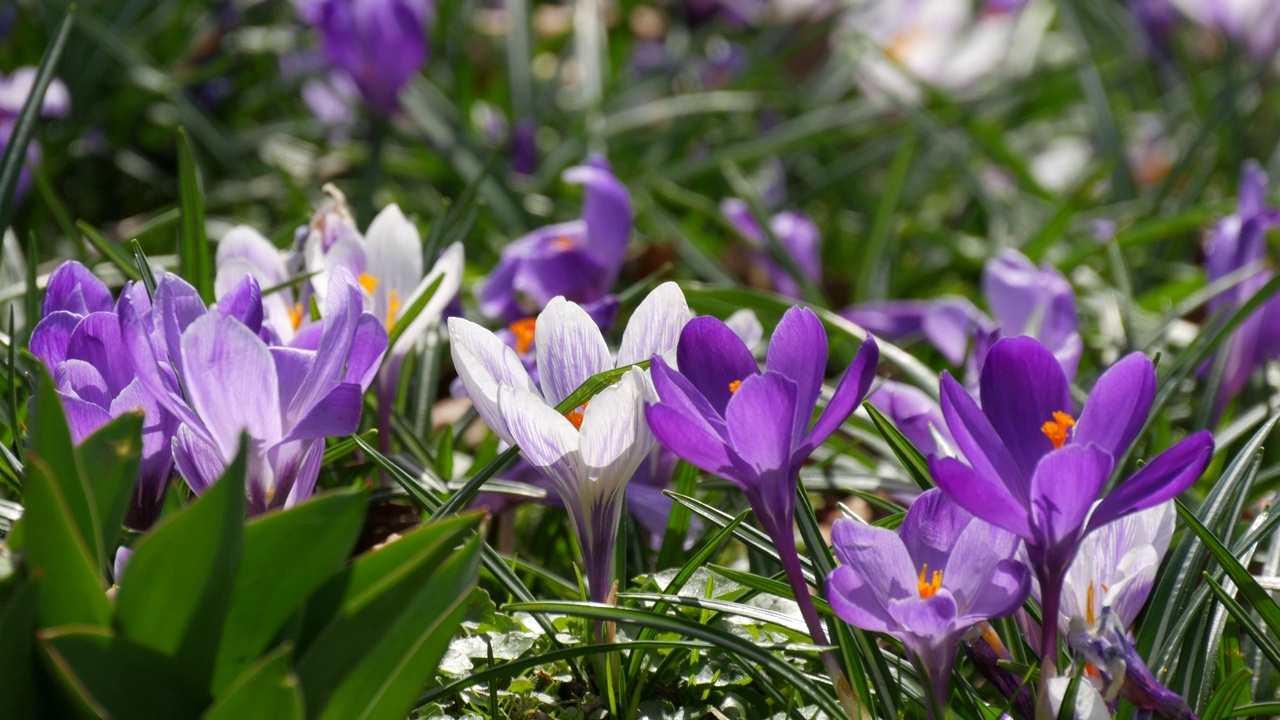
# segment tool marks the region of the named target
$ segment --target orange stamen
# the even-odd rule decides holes
[[[302,304],[297,302],[293,307],[286,309],[294,332],[298,330],[302,322],[304,316]]]
[[[1064,445],[1068,436],[1068,430],[1072,427],[1076,425],[1076,421],[1067,413],[1060,411],[1053,412],[1053,420],[1045,422],[1040,429],[1051,441],[1055,449],[1061,449]]]
[[[380,280],[366,273],[362,273],[358,279],[359,284],[369,293],[373,293]]]
[[[1095,605],[1095,585],[1090,582],[1086,595],[1086,620],[1090,626],[1094,625],[1096,620]]]
[[[580,431],[584,418],[586,409],[590,402],[588,401],[582,404],[579,408],[565,414],[565,418],[574,426],[574,428]]]
[[[933,597],[941,587],[943,574],[942,570],[936,570],[933,572],[929,582],[926,582],[927,568],[927,564],[923,565],[918,581],[918,589],[921,599],[927,599]]]
[[[536,317],[529,317],[510,323],[509,328],[515,338],[516,344],[515,348],[518,353],[523,355],[529,351],[534,343],[536,326]]]
[[[387,332],[390,333],[394,328],[401,305],[401,302],[398,297],[398,291],[392,290],[389,295],[388,302],[388,310],[385,323]]]
[[[735,380],[729,383],[729,388],[731,393],[736,393],[739,389],[742,383],[742,380]]]
[[[551,245],[553,249],[560,250],[567,250],[576,247],[577,243],[573,238],[566,236],[561,236],[552,241]]]

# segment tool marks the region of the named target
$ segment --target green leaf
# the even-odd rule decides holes
[[[241,555],[247,459],[247,437],[242,435],[239,452],[221,478],[186,509],[164,519],[135,545],[118,595],[117,624],[125,638],[151,648],[178,661],[205,681],[211,677]]]
[[[233,585],[215,663],[211,689],[217,695],[267,648],[287,619],[300,609],[305,600],[328,579],[340,571],[354,547],[363,523],[368,493],[355,489],[343,489],[324,494],[292,508],[254,518],[244,529],[243,549]]]
[[[1239,593],[1253,611],[1257,612],[1273,636],[1280,637],[1280,606],[1273,600],[1268,592],[1259,585],[1252,575],[1201,521],[1180,502],[1176,506],[1179,515],[1188,526],[1204,543],[1214,558],[1225,571],[1227,575],[1236,585]]]
[[[39,579],[18,585],[0,608],[0,658],[4,658],[4,670],[0,674],[0,693],[6,715],[15,718],[35,717],[35,701],[33,667],[34,648],[33,643],[36,626],[37,595]]]
[[[79,466],[87,471],[92,468],[91,498],[96,516],[99,520],[101,535],[96,539],[105,561],[109,563],[117,543],[123,522],[132,498],[141,463],[143,416],[140,412],[128,412],[111,421],[84,440],[75,450]]]
[[[3,156],[0,160],[0,235],[10,224],[12,211],[16,201],[16,189],[26,160],[29,144],[34,136],[45,94],[55,75],[56,69],[67,41],[76,13],[76,6],[72,5],[65,14],[42,58],[29,94],[10,131]],[[33,257],[28,260],[34,264],[38,259]]]
[[[474,533],[482,517],[480,513],[469,513],[428,524],[364,556],[320,588],[309,601],[301,636],[300,657],[297,668],[307,698],[313,709],[327,706],[348,675],[388,640],[391,634],[406,632],[402,622],[408,609],[418,612],[423,593],[433,594],[432,580],[463,539]],[[418,614],[417,622],[428,623],[432,617]]]
[[[467,606],[466,599],[477,581],[481,540],[478,534],[472,534],[459,550],[453,552],[420,587],[414,599],[398,609],[400,619],[373,651],[351,670],[335,690],[319,716],[336,720],[347,718],[401,718],[410,710],[419,691],[432,676],[465,614]]]
[[[389,335],[387,348],[394,348],[399,340],[426,306],[433,298],[445,278],[445,274],[441,273],[414,301],[410,306],[406,308],[396,321]]]
[[[178,249],[179,273],[195,287],[206,304],[214,302],[213,273],[210,245],[206,235],[204,213],[204,201],[201,188],[200,173],[189,136],[185,128],[179,128],[178,153],[179,200],[181,218]]]
[[[863,406],[869,414],[873,423],[904,467],[924,492],[931,489],[933,485],[925,457],[887,418],[868,402],[864,402]]]
[[[61,503],[70,514],[71,524],[96,567],[103,567],[105,554],[97,543],[102,534],[91,496],[91,492],[77,464],[77,456],[61,402],[52,378],[40,364],[35,370],[37,377],[35,396],[29,410],[31,444],[28,453],[28,464],[38,459],[43,461],[48,472],[45,476],[57,486]]]
[[[304,718],[304,702],[298,678],[291,670],[292,645],[286,644],[247,668],[217,698],[213,705],[203,716],[204,720],[237,720],[254,717],[288,720]]]
[[[109,625],[111,613],[100,571],[101,565],[86,543],[64,491],[64,486],[73,485],[55,480],[55,472],[42,456],[33,455],[28,458],[26,469],[25,496],[26,509],[22,522],[26,559],[32,574],[42,578],[36,614],[42,627],[65,624]],[[47,412],[42,404],[41,414],[53,414]]]
[[[108,239],[100,232],[85,221],[76,221],[76,226],[97,250],[129,279],[133,281],[142,281],[142,275],[137,265],[114,243]]]
[[[37,637],[46,664],[65,692],[79,707],[84,715],[100,717],[137,718],[193,718],[211,702],[202,682],[186,673],[170,659],[152,649],[126,639],[105,628],[68,626],[40,632]]]
[[[1206,584],[1235,620],[1242,630],[1252,638],[1260,651],[1272,665],[1276,669],[1280,670],[1280,647],[1277,647],[1276,638],[1267,634],[1266,630],[1257,623],[1250,612],[1241,605],[1208,573],[1203,573]]]

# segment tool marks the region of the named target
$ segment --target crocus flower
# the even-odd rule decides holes
[[[1002,338],[989,351],[980,378],[981,406],[945,371],[941,379],[943,414],[952,435],[968,464],[956,458],[930,458],[930,469],[941,490],[972,514],[1024,538],[1027,556],[1041,588],[1045,616],[1057,618],[1064,577],[1086,534],[1115,520],[1166,501],[1189,487],[1202,473],[1212,455],[1212,435],[1202,431],[1183,440],[1156,457],[1098,501],[1115,465],[1123,458],[1147,419],[1155,395],[1156,381],[1153,363],[1138,352],[1125,357],[1101,375],[1079,415],[1074,415],[1068,382],[1056,357],[1034,338]],[[1042,629],[1042,660],[1050,677],[1056,667],[1057,622],[1044,622]]]
[[[816,282],[821,279],[819,251],[819,232],[817,226],[808,216],[796,211],[782,211],[769,219],[770,230],[806,277]],[[766,269],[774,287],[779,293],[798,299],[801,294],[799,283],[764,252],[766,237],[753,216],[747,203],[741,199],[731,198],[721,202],[721,211],[728,220],[751,244],[754,249],[752,254],[756,263]]]
[[[1100,681],[1104,698],[1111,702],[1119,693],[1143,710],[1155,710],[1160,717],[1193,718],[1186,701],[1159,683],[1136,652],[1130,631],[1154,584],[1157,571],[1171,541],[1176,513],[1170,501],[1112,522],[1085,537],[1079,551],[1064,580],[1059,625],[1071,647],[1089,663],[1092,677]]]
[[[0,72],[0,154],[4,153],[15,126],[17,118],[34,87],[37,70],[34,66],[25,66],[15,70],[6,77]],[[45,117],[66,117],[70,109],[70,97],[66,86],[60,79],[54,78],[47,89],[42,102],[40,114]],[[19,201],[28,191],[32,181],[30,172],[25,165],[20,173],[15,196]],[[26,165],[33,166],[40,162],[41,152],[38,142],[34,138],[28,143]]]
[[[897,533],[850,519],[838,519],[832,527],[832,545],[842,564],[828,576],[828,598],[834,612],[847,622],[865,630],[889,634],[901,640],[932,689],[930,718],[943,718],[949,677],[960,639],[975,623],[1012,614],[1020,607],[1030,588],[1030,573],[1015,557],[1019,537],[976,518],[950,501],[935,488],[922,494],[910,507]]]
[[[619,275],[632,229],[632,212],[630,196],[625,186],[611,173],[608,162],[603,157],[591,156],[586,164],[568,169],[564,174],[565,181],[585,185],[582,219],[542,227],[504,247],[500,262],[476,292],[482,314],[513,323],[531,316],[558,295],[577,303],[599,318],[598,309],[607,311],[612,308],[609,294]],[[529,304],[520,302],[523,295]]]
[[[801,465],[850,415],[869,390],[879,356],[874,339],[866,339],[818,420],[810,427],[827,365],[827,338],[821,322],[811,310],[795,307],[785,313],[770,342],[763,373],[745,343],[724,323],[713,317],[696,317],[682,330],[676,350],[677,371],[663,357],[655,356],[650,369],[660,401],[646,408],[650,427],[661,444],[695,466],[733,482],[743,490],[763,530],[772,539],[814,641],[825,646],[827,637],[811,600],[794,541],[793,518]],[[843,677],[834,656],[824,652],[823,661],[834,682]]]
[[[169,447],[178,425],[176,418],[162,407],[144,388],[124,355],[119,316],[110,291],[92,272],[76,261],[64,263],[50,275],[42,305],[42,319],[34,328],[28,345],[33,355],[42,361],[53,377],[75,443],[79,443],[113,419],[133,410],[144,414],[141,466],[125,521],[129,527],[145,531],[158,517],[173,463]],[[150,301],[142,284],[129,284],[122,292],[120,303],[148,309]]]
[[[333,65],[347,73],[372,111],[389,116],[399,110],[399,92],[427,61],[429,39],[426,28],[433,14],[429,0],[309,0],[300,6],[300,15],[319,29],[325,51]]]
[[[1266,267],[1266,231],[1280,224],[1280,210],[1266,207],[1267,175],[1256,162],[1251,161],[1244,167],[1237,212],[1220,220],[1215,227],[1205,250],[1205,262],[1209,282],[1216,282],[1233,273],[1245,273],[1245,277],[1227,291],[1214,297],[1206,307],[1212,313],[1229,314],[1252,298],[1275,274]],[[1280,297],[1273,297],[1238,326],[1223,351],[1223,368],[1216,408],[1219,412],[1247,385],[1253,369],[1269,359],[1280,355]]]
[[[230,229],[218,243],[216,253],[215,297],[219,300],[236,291],[247,274],[253,276],[261,289],[282,286],[293,277],[288,270],[285,256],[265,237],[255,229],[241,224]],[[305,310],[300,300],[300,293],[293,287],[282,287],[276,291],[262,297],[263,318],[262,333],[269,344],[290,344],[304,323],[308,323],[310,314]]]
[[[925,454],[951,454],[954,443],[943,419],[938,403],[920,389],[897,381],[887,380],[878,386],[867,399],[875,408],[891,418],[899,431],[918,449]],[[940,439],[946,448],[938,445]]]
[[[681,290],[672,282],[657,287],[638,307],[627,326],[616,358],[612,357],[598,327],[583,308],[561,297],[554,298],[536,319],[536,351],[541,390],[533,382],[514,350],[492,333],[462,318],[449,319],[452,358],[478,413],[502,440],[521,447],[521,455],[551,483],[569,513],[582,551],[589,591],[593,600],[605,602],[613,587],[616,538],[626,487],[653,447],[653,437],[644,421],[644,402],[653,393],[645,372],[637,368],[628,371],[618,383],[601,391],[581,406],[561,416],[554,408],[589,378],[609,369],[631,365],[672,350],[690,313]]]
[[[1254,58],[1266,58],[1280,43],[1280,6],[1270,0],[1168,0],[1180,11],[1193,21],[1209,29],[1220,32],[1235,41],[1242,43]]]
[[[153,307],[147,308],[125,296],[119,315],[125,351],[145,389],[182,422],[172,443],[174,463],[195,493],[201,493],[219,478],[235,456],[242,432],[249,435],[247,493],[250,514],[299,503],[313,492],[324,451],[324,438],[353,433],[359,426],[363,393],[372,381],[388,342],[380,320],[361,310],[362,301],[354,279],[340,268],[333,275],[316,350],[269,346],[260,336],[262,317],[261,293],[257,281],[250,275],[209,310],[192,287],[172,273],[159,277]]]

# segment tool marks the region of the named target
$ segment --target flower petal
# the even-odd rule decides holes
[[[796,385],[792,380],[777,373],[769,372],[761,375],[753,375],[744,380],[728,404],[725,420],[730,444],[736,454],[759,474],[779,471],[791,475],[791,455],[796,443],[793,422],[796,400]]]
[[[666,282],[654,289],[638,306],[629,321],[623,336],[616,363],[619,367],[650,359],[654,355],[664,355],[675,349],[684,326],[693,317],[684,296],[678,285],[673,282]]]
[[[745,482],[731,471],[732,462],[727,451],[725,440],[711,433],[705,425],[695,422],[690,416],[673,406],[659,404],[646,406],[646,417],[652,432],[661,445],[691,464],[711,474],[723,476],[741,485]]]
[[[796,384],[795,436],[800,437],[804,435],[822,387],[828,354],[827,337],[821,322],[810,309],[794,306],[786,311],[774,332],[769,345],[765,365],[767,372],[774,372],[789,379]],[[839,418],[835,425],[843,422],[844,418]]]
[[[591,156],[586,164],[567,169],[562,176],[566,182],[583,184],[585,188],[582,215],[586,228],[585,238],[587,247],[606,269],[609,276],[607,286],[611,286],[623,261],[632,230],[633,221],[631,201],[628,190],[612,173],[603,157]]]
[[[264,343],[246,327],[237,321],[211,312],[195,321],[181,337],[184,386],[192,405],[222,452],[224,460],[230,461],[236,453],[242,431],[266,447],[275,444],[282,437],[277,375],[274,362]]]
[[[454,365],[477,411],[491,429],[506,442],[514,443],[497,402],[499,386],[518,387],[536,391],[536,387],[515,352],[492,333],[476,324],[461,318],[450,318],[448,325],[451,341],[450,348]]]
[[[183,424],[178,429],[172,441],[172,450],[175,466],[193,492],[200,495],[222,476],[228,462],[219,448],[201,437],[202,433],[194,431],[190,426]]]
[[[797,452],[805,458],[826,440],[853,412],[866,396],[875,375],[879,354],[878,346],[873,337],[868,336],[842,378],[831,399],[805,438]],[[802,411],[809,415],[810,411],[800,408],[798,414]]]
[[[914,596],[892,600],[887,605],[888,613],[903,630],[899,631],[926,640],[915,648],[917,652],[925,646],[931,647],[941,644],[950,644],[947,639],[956,632],[957,610],[955,601],[945,589],[927,599]],[[926,666],[930,665],[929,659],[925,659]]]
[[[597,326],[580,306],[557,296],[538,316],[535,327],[535,345],[538,371],[547,405],[556,406],[592,376],[611,368],[613,364],[608,348]]]
[[[32,332],[29,343],[29,350],[36,358],[42,361],[50,373],[54,372],[59,365],[67,359],[67,347],[73,333],[83,317],[68,311],[57,310],[50,313],[40,320]]]
[[[974,520],[974,516],[946,497],[941,490],[934,488],[923,493],[913,501],[897,531],[915,566],[926,565],[935,570],[945,569],[947,559],[964,531]]]
[[[1003,338],[994,344],[987,356],[981,373],[980,390],[983,411],[1025,477],[1031,477],[1041,458],[1055,448],[1041,429],[1044,423],[1053,420],[1055,412],[1071,413],[1073,408],[1066,378],[1056,358],[1040,342],[1028,337]]]
[[[1071,433],[1073,442],[1079,444],[1095,443],[1118,459],[1122,457],[1145,423],[1153,402],[1156,388],[1155,367],[1145,355],[1135,352],[1120,360],[1100,376],[1083,408],[1077,424]]]
[[[263,300],[260,287],[256,278],[252,275],[245,275],[224,295],[219,298],[216,308],[222,315],[236,319],[256,333],[260,330],[263,322]]]
[[[1030,474],[1025,474],[1015,462],[994,428],[972,397],[949,373],[944,371],[940,379],[942,412],[949,430],[958,448],[977,474],[988,480],[999,481],[1019,503],[1025,505],[1028,499]]]
[[[113,302],[111,292],[102,281],[86,267],[77,261],[69,261],[62,264],[49,275],[41,308],[41,316],[47,316],[56,311],[67,311],[77,315],[86,315],[92,312],[103,312],[112,310]]]
[[[1071,542],[1080,532],[1113,467],[1112,455],[1097,446],[1070,445],[1045,456],[1037,466],[1031,485],[1031,519],[1039,540],[1045,547],[1055,547],[1064,542]]]
[[[428,273],[412,290],[401,306],[402,311],[410,307],[439,279],[440,284],[418,314],[401,334],[397,341],[397,347],[391,349],[392,354],[402,355],[406,353],[426,330],[439,323],[445,309],[457,295],[461,286],[464,264],[464,254],[462,244],[455,242],[444,251]]]
[[[832,545],[836,555],[845,567],[855,568],[859,576],[869,581],[872,591],[885,608],[891,600],[918,596],[917,581],[920,568],[916,567],[906,548],[898,535],[892,531],[854,520],[842,518],[833,523],[831,533]]]
[[[520,446],[521,455],[548,478],[567,505],[577,498],[580,484],[586,481],[585,472],[579,450],[580,434],[567,419],[545,403],[537,394],[527,389],[500,386],[497,391],[498,405],[514,442]]]
[[[956,459],[931,457],[929,461],[930,472],[938,486],[951,500],[977,517],[1024,538],[1031,538],[1027,508],[1019,502],[996,476],[973,469]]]
[[[1193,484],[1204,471],[1212,457],[1214,445],[1212,435],[1206,431],[1201,431],[1186,438],[1163,452],[1144,466],[1136,473],[1115,487],[1097,507],[1090,519],[1090,528],[1099,527],[1131,512],[1145,509],[1174,498]]]
[[[642,370],[633,367],[618,383],[603,390],[594,396],[585,410],[580,432],[579,447],[584,468],[592,481],[626,484],[652,448],[655,440],[645,419],[646,380]]]
[[[415,225],[408,220],[397,204],[393,203],[383,208],[370,224],[365,234],[367,266],[365,271],[379,281],[374,290],[376,315],[385,319],[389,306],[390,293],[394,290],[402,301],[412,293],[423,277],[423,253],[421,237]]]
[[[850,565],[843,565],[836,568],[828,575],[826,587],[827,599],[833,611],[845,622],[864,630],[889,634],[898,631],[897,623],[889,614],[887,609],[856,566]]]
[[[722,417],[732,394],[730,387],[734,381],[742,381],[760,372],[754,358],[741,339],[720,320],[709,316],[701,316],[689,321],[681,333],[677,349],[677,365],[681,372]]]

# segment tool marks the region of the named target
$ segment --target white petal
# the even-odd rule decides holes
[[[417,229],[405,216],[398,206],[393,203],[382,210],[371,223],[366,233],[367,273],[379,281],[374,293],[379,316],[385,318],[391,292],[395,291],[402,308],[407,305],[407,297],[413,293],[423,276],[422,241]]]
[[[591,480],[601,485],[625,485],[651,450],[655,441],[647,423],[644,412],[647,379],[644,372],[636,368],[626,373],[619,383],[604,390],[591,399],[585,411],[581,429],[581,444],[582,462]]]
[[[1102,697],[1089,681],[1078,682],[1075,698],[1073,717],[1077,720],[1108,720],[1111,716]],[[1049,680],[1048,687],[1050,702],[1054,718],[1058,716],[1063,700],[1071,681],[1070,677],[1057,677]]]
[[[513,350],[492,333],[473,323],[461,318],[451,318],[448,324],[451,341],[451,353],[455,367],[478,413],[498,436],[508,443],[513,442],[502,415],[498,408],[498,387],[504,385],[536,391],[536,387]]]
[[[725,323],[744,343],[753,353],[763,338],[763,326],[753,310],[743,309],[735,312],[726,319]]]
[[[683,293],[675,282],[666,282],[653,290],[637,308],[630,320],[624,333],[617,361],[618,367],[650,359],[655,354],[664,354],[675,348],[682,330],[692,316]]]
[[[562,498],[569,502],[577,496],[577,489],[583,479],[583,471],[579,450],[580,435],[570,421],[546,404],[538,394],[527,389],[502,386],[498,390],[498,405],[514,443],[520,446],[521,453],[529,463],[540,470],[556,487]]]
[[[407,328],[403,332],[390,352],[393,356],[404,354],[426,330],[438,322],[446,307],[459,292],[464,268],[464,255],[461,243],[455,243],[444,251],[431,270],[422,280],[408,298],[404,299],[400,309],[402,313],[414,304],[422,294],[440,277],[440,284],[421,311]]]
[[[536,360],[544,395],[549,405],[556,406],[590,377],[613,367],[611,356],[599,329],[590,317],[581,307],[558,296],[551,301],[537,318],[535,330]]]

